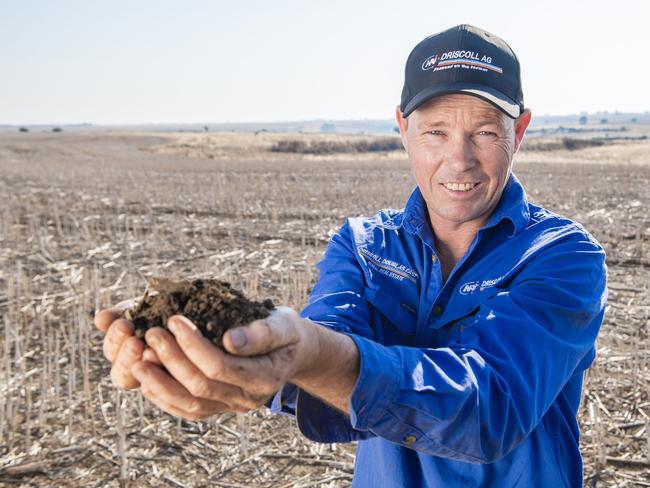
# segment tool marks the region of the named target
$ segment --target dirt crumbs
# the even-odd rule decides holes
[[[247,324],[255,320],[267,317],[274,308],[273,303],[268,299],[261,302],[252,301],[246,298],[243,293],[231,287],[230,283],[218,280],[176,280],[156,276],[150,280],[144,296],[135,308],[126,312],[124,316],[135,324],[136,336],[143,337],[148,328],[157,327],[166,328],[168,318],[179,313],[190,319],[209,340],[218,346],[222,347],[222,336],[228,329]]]

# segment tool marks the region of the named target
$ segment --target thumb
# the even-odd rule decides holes
[[[299,328],[300,324],[300,317],[294,310],[288,307],[277,307],[267,318],[255,321],[246,326],[234,328],[225,333],[223,339],[223,345],[230,354],[241,356],[251,356],[267,354],[279,348],[298,342],[300,338]]]

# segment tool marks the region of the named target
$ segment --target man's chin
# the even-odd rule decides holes
[[[446,223],[458,225],[475,222],[477,224],[481,224],[485,219],[485,215],[473,209],[448,209],[448,210],[436,213],[436,220],[440,223]]]

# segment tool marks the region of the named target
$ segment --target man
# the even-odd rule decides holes
[[[513,156],[520,146],[532,114],[524,109],[518,60],[506,42],[478,28],[463,24],[425,39],[414,48],[407,61],[402,101],[395,114],[417,185],[403,211],[384,210],[370,218],[349,218],[330,242],[319,267],[320,277],[301,316],[282,306],[269,319],[227,332],[223,340],[227,355],[202,338],[188,319],[177,317],[170,319],[170,333],[159,328],[147,331],[148,349],[132,335],[133,327],[113,309],[98,313],[96,325],[106,331],[105,354],[112,363],[112,380],[124,389],[139,386],[146,397],[165,411],[193,420],[224,411],[245,411],[268,403],[273,410],[296,415],[302,433],[320,442],[358,441],[354,486],[582,486],[582,472],[577,415],[584,372],[595,358],[595,341],[603,316],[606,297],[605,255],[600,245],[578,224],[528,202],[523,188],[511,170]]]

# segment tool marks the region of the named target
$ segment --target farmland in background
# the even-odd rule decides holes
[[[291,419],[259,410],[246,415],[222,414],[204,422],[184,422],[155,410],[136,392],[119,393],[111,386],[101,348],[102,336],[92,326],[93,311],[140,294],[149,276],[215,277],[228,280],[251,296],[301,308],[318,274],[315,269],[329,238],[348,216],[369,215],[384,207],[401,208],[414,185],[404,154],[398,150],[363,153],[371,136],[284,134],[78,134],[64,133],[0,133],[0,482],[18,486],[269,486],[347,486],[351,482],[355,445],[322,445],[303,439]],[[599,341],[597,362],[588,373],[580,414],[586,485],[650,486],[650,352],[648,334],[650,326],[650,141],[637,139],[567,147],[558,137],[535,140],[515,158],[515,171],[534,202],[581,222],[607,249],[609,276],[609,303]],[[271,148],[333,148],[349,146],[353,149],[328,153],[280,151]]]

